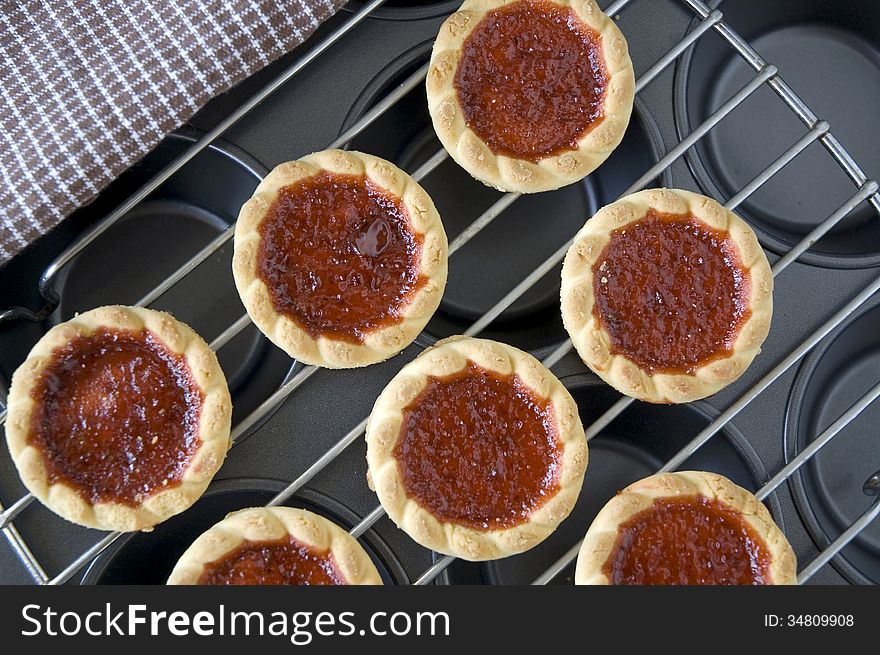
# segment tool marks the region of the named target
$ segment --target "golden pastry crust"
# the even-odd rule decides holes
[[[715,500],[741,513],[743,519],[766,543],[770,556],[769,573],[773,585],[797,584],[796,557],[787,539],[775,523],[766,507],[752,494],[721,475],[698,471],[682,471],[671,473],[659,473],[636,482],[626,488],[609,501],[595,518],[588,531],[578,556],[575,579],[577,585],[608,585],[609,580],[602,570],[615,545],[619,526],[636,514],[650,507],[655,499],[665,497],[698,495]]]
[[[608,80],[603,103],[603,120],[580,139],[576,149],[545,157],[536,163],[523,159],[497,155],[466,124],[454,82],[465,41],[489,11],[521,0],[467,0],[442,25],[434,45],[426,84],[429,110],[438,137],[453,159],[479,181],[503,191],[533,193],[553,190],[579,181],[598,167],[620,143],[630,120],[635,92],[635,80],[626,40],[614,22],[601,11],[594,0],[551,0],[558,6],[572,9],[584,24],[599,34]]]
[[[320,551],[329,551],[344,580],[351,585],[383,585],[382,580],[372,560],[355,538],[336,524],[321,516],[306,510],[287,507],[261,507],[245,509],[231,513],[197,538],[179,559],[168,580],[168,585],[197,585],[206,565],[221,559],[236,549],[245,541],[264,541],[275,540],[290,536],[299,542]]]
[[[97,529],[124,531],[146,530],[191,506],[203,493],[224,460],[230,444],[231,400],[225,377],[215,354],[195,331],[166,313],[144,308],[121,306],[105,306],[88,311],[52,328],[35,345],[24,362],[14,373],[9,396],[6,436],[9,450],[24,485],[48,508],[69,521]],[[179,485],[153,494],[135,507],[113,502],[91,503],[72,487],[62,482],[51,483],[42,452],[28,442],[34,401],[31,395],[47,365],[51,363],[53,351],[82,336],[87,336],[102,328],[138,331],[146,329],[170,351],[185,356],[193,378],[203,395],[198,434],[201,443],[184,471]]]
[[[439,305],[446,284],[448,244],[441,220],[432,200],[420,185],[407,174],[389,162],[371,155],[352,151],[328,150],[308,155],[299,160],[281,164],[272,170],[241,209],[234,238],[233,274],[236,286],[245,308],[255,324],[273,343],[300,362],[330,368],[351,368],[365,366],[382,361],[398,353],[412,342],[425,326]],[[422,238],[420,272],[426,282],[403,309],[401,322],[366,332],[362,345],[322,336],[315,339],[294,320],[276,311],[267,286],[257,274],[260,235],[258,228],[280,189],[315,175],[322,171],[350,175],[365,175],[372,183],[401,200],[409,217],[411,231]]]
[[[472,561],[497,559],[525,551],[544,540],[572,510],[580,492],[588,458],[587,444],[575,402],[560,381],[534,357],[511,346],[492,341],[465,337],[452,337],[441,341],[404,367],[386,387],[375,403],[366,431],[368,470],[368,480],[391,519],[417,542],[434,551]],[[494,530],[478,530],[452,522],[442,522],[407,493],[393,450],[400,438],[404,409],[424,388],[430,376],[447,376],[464,369],[469,360],[483,368],[503,375],[516,374],[531,391],[551,404],[556,421],[556,432],[562,452],[558,492],[533,512],[527,521],[509,528]]]
[[[674,189],[649,189],[627,196],[601,209],[578,233],[566,256],[562,271],[561,302],[563,322],[580,357],[600,377],[623,394],[654,403],[681,403],[700,399],[715,393],[738,378],[758,354],[770,328],[772,313],[773,275],[766,257],[752,229],[741,219],[710,198],[687,191]],[[594,314],[593,265],[599,258],[608,242],[612,231],[643,218],[650,208],[669,214],[689,214],[716,230],[727,230],[739,251],[741,268],[750,274],[750,315],[740,328],[730,356],[706,363],[690,374],[650,374],[624,355],[611,353],[610,337]]]

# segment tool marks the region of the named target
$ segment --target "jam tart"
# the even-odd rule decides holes
[[[389,162],[367,154],[328,149],[276,167],[259,185],[253,195],[242,207],[235,232],[233,270],[236,287],[253,322],[274,343],[300,362],[331,368],[352,368],[379,362],[399,352],[414,340],[438,307],[447,279],[447,238],[435,206],[426,192],[408,175]]]
[[[551,190],[577,182],[597,168],[621,142],[631,117],[635,85],[633,69],[624,35],[593,0],[467,0],[442,25],[434,45],[426,84],[429,110],[438,137],[453,159],[479,181],[503,191],[531,193]]]
[[[10,453],[25,486],[48,508],[70,521],[92,528],[124,531],[145,530],[186,509],[200,497],[224,460],[230,441],[231,401],[226,381],[215,354],[192,329],[163,312],[138,307],[110,306],[90,310],[52,328],[36,344],[14,375],[9,395],[6,435]]]
[[[599,210],[580,230],[566,256],[562,272],[561,305],[564,324],[580,357],[592,370],[621,393],[646,401],[658,403],[682,403],[712,395],[738,378],[752,362],[768,334],[771,322],[773,278],[769,263],[751,228],[741,219],[710,198],[683,190],[653,189],[632,194]]]
[[[168,580],[168,585],[382,585],[382,580],[373,562],[355,538],[330,520],[309,511],[286,507],[262,507],[241,510],[230,514],[195,540],[179,559]]]
[[[574,400],[556,377],[531,355],[502,343],[466,337],[453,337],[439,342],[403,368],[379,395],[366,427],[368,480],[391,519],[420,544],[435,551],[473,561],[496,559],[525,551],[548,537],[572,510],[580,491],[588,459],[587,443]]]
[[[657,474],[634,483],[615,496],[599,513],[590,527],[579,553],[575,576],[575,584],[656,585],[777,585],[796,584],[796,559],[792,548],[764,505],[749,492],[720,475],[704,472],[686,471]]]

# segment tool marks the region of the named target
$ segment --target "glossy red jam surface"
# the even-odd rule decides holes
[[[199,446],[199,419],[203,397],[184,356],[172,353],[147,330],[139,332],[101,329],[88,336],[80,337],[55,350],[32,393],[35,404],[28,441],[42,452],[51,482],[62,482],[74,488],[90,503],[113,501],[135,507],[154,493],[179,485],[184,471]]]
[[[649,373],[691,373],[704,364],[730,355],[741,327],[750,315],[750,275],[740,264],[739,251],[727,232],[716,230],[691,216],[664,214],[650,209],[645,218],[616,230],[593,266],[594,314],[610,337],[612,353],[624,355]]]
[[[770,553],[764,541],[750,525],[745,522],[741,513],[713,499],[694,495],[688,496],[657,498],[652,505],[619,526],[617,541],[611,554],[603,566],[603,572],[614,585],[757,585],[770,584]]]
[[[407,492],[439,520],[483,530],[508,528],[527,521],[531,513],[557,492],[561,455],[552,408],[547,401],[539,398],[514,375],[499,375],[470,362],[462,371],[446,377],[431,377],[422,392],[405,408],[401,436],[393,451]]]
[[[342,585],[347,584],[339,571],[329,551],[319,551],[288,536],[277,540],[267,541],[246,541],[221,559],[206,565],[197,583],[203,585]]]
[[[268,287],[275,310],[291,318],[314,338],[321,336],[362,344],[366,332],[401,322],[401,313],[425,281],[420,274],[421,240],[411,229],[408,214],[402,201],[371,182],[364,176],[342,175],[325,171],[282,189],[259,227],[261,238],[258,254],[258,275]]]
[[[576,149],[580,139],[603,120],[603,102],[608,79],[599,35],[580,20],[573,10],[545,1],[522,1],[491,10],[465,40],[454,83],[467,125],[497,154],[536,162],[546,157]]]

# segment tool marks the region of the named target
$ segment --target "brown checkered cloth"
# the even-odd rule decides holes
[[[0,265],[76,209],[90,202],[109,182],[151,150],[167,134],[189,118],[209,100],[304,41],[326,19],[345,4],[346,0],[53,0],[0,0]]]

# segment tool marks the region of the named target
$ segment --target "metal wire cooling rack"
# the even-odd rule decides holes
[[[640,190],[670,166],[755,91],[766,83],[804,124],[807,132],[723,205],[733,210],[814,142],[819,141],[852,180],[857,189],[853,195],[771,267],[776,277],[866,199],[880,213],[878,182],[869,179],[833,135],[829,124],[819,118],[752,46],[725,23],[721,11],[712,11],[702,0],[681,0],[700,21],[636,81],[637,94],[709,30],[715,30],[756,73],[752,79],[632,184],[621,196]],[[58,302],[51,285],[59,272],[100,235],[214,141],[382,5],[385,0],[372,0],[188,149],[59,256],[43,271],[38,286],[47,302]],[[659,470],[674,471],[743,409],[880,289],[880,276],[848,302],[710,424]],[[53,577],[49,577],[13,524],[14,518],[35,500],[29,493],[4,510],[0,505],[0,527],[14,551],[36,583],[53,585],[62,584],[124,534],[109,533]],[[880,395],[880,381],[755,493],[762,501],[829,442]],[[475,336],[492,323],[501,313],[561,262],[573,240],[568,241],[464,332]],[[429,67],[425,65],[400,84],[328,147],[343,147],[424,80]],[[364,418],[268,504],[277,506],[291,497],[363,434],[367,423]],[[257,423],[320,369],[307,365],[232,429],[233,446]],[[803,584],[828,562],[880,514],[879,499],[799,573],[798,580]],[[230,226],[136,304],[144,307],[155,301],[231,239],[236,226]],[[516,200],[520,194],[508,193],[498,200],[458,236],[449,246],[450,258]],[[635,401],[624,396],[586,429],[587,439],[592,439]],[[577,543],[533,582],[545,585],[574,560],[581,545]],[[232,324],[209,345],[219,350],[251,322],[246,314]],[[422,585],[432,582],[455,558],[440,557],[413,584]],[[350,531],[353,536],[360,537],[385,514],[380,505]],[[442,149],[411,175],[417,180],[424,178],[449,156]],[[550,369],[572,350],[570,339],[553,351],[543,362]],[[36,318],[40,315],[20,307],[0,313],[0,321],[18,318]],[[880,492],[880,471],[865,482],[866,493]],[[614,17],[634,0],[617,0],[605,12]],[[0,424],[6,421],[6,410],[0,412]]]

